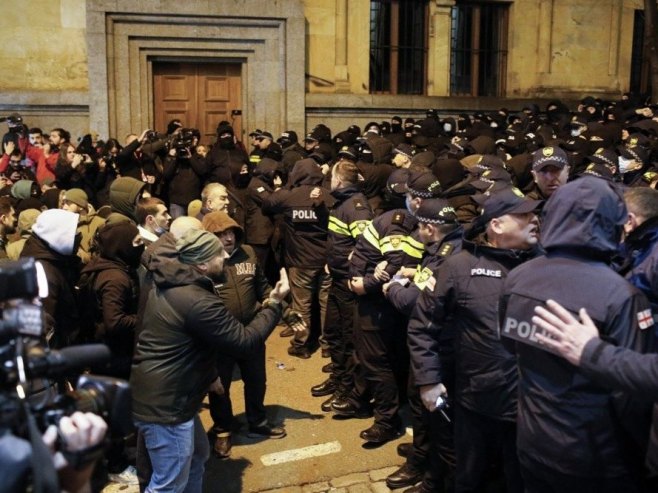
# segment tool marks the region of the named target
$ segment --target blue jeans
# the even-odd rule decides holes
[[[201,493],[205,464],[209,456],[209,444],[202,424],[197,414],[193,419],[174,425],[167,425],[135,421],[136,425],[142,433],[152,466],[152,473],[150,481],[144,492],[149,493]]]

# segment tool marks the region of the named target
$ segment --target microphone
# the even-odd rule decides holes
[[[110,359],[111,353],[108,347],[103,344],[89,344],[67,347],[60,350],[52,350],[46,353],[40,352],[36,355],[30,354],[27,360],[27,372],[30,377],[50,377],[66,375],[76,370],[80,370],[91,365],[99,365],[107,363]]]

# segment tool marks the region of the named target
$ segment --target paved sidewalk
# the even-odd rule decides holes
[[[389,475],[397,470],[397,467],[389,467],[360,473],[354,473],[339,477],[330,480],[295,486],[288,486],[280,488],[264,490],[249,493],[388,493],[392,491],[385,485],[385,478]],[[139,486],[112,483],[103,488],[103,493],[139,493]]]

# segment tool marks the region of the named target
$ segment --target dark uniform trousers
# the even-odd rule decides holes
[[[455,493],[463,493],[484,491],[485,486],[484,482],[492,462],[499,462],[503,464],[507,493],[524,493],[524,487],[517,455],[516,442],[516,423],[512,421],[505,421],[491,418],[467,409],[456,403],[455,408],[455,436],[456,458],[459,465],[457,472]],[[497,453],[502,453],[502,457],[494,457]]]
[[[324,336],[333,366],[332,377],[336,382],[341,390],[348,392],[354,387],[354,376],[356,369],[354,357],[354,335],[353,331],[354,315],[356,304],[356,295],[348,288],[346,279],[332,278],[328,294],[326,316],[324,326]]]
[[[219,395],[214,392],[208,392],[210,413],[214,423],[213,431],[219,433],[233,430],[233,421],[234,417],[230,395],[230,390],[235,364],[239,367],[244,386],[245,412],[248,424],[252,427],[260,425],[267,420],[264,402],[266,390],[265,344],[262,344],[248,356],[241,358],[234,358],[226,354],[220,354],[217,364],[218,375],[224,388],[224,395]]]
[[[368,389],[374,400],[374,412],[375,422],[383,426],[396,429],[400,427],[401,421],[399,416],[400,396],[405,396],[409,361],[406,339],[406,328],[407,322],[381,294],[368,294],[359,297],[357,304],[357,318],[355,322],[355,347]]]

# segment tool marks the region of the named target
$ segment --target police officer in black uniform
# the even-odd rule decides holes
[[[321,314],[320,321],[323,325],[330,279],[325,270],[327,250],[327,230],[329,217],[327,203],[331,198],[329,191],[320,186],[324,178],[320,168],[313,159],[307,158],[296,163],[289,177],[290,189],[280,189],[263,199],[262,210],[265,214],[283,214],[282,226],[284,246],[284,264],[287,269],[291,285],[292,309],[300,314],[310,333],[296,333],[288,350],[290,355],[306,359],[317,349],[318,340],[322,330],[319,324],[311,324],[311,309],[314,302],[319,303]]]
[[[628,220],[628,213],[616,184],[590,175],[584,176],[559,188],[546,203],[542,223],[542,244],[547,253],[515,269],[507,278],[501,301],[501,335],[515,343],[519,367],[518,454],[527,491],[531,493],[549,491],[572,492],[595,491],[600,493],[639,491],[637,466],[642,464],[645,445],[634,440],[633,436],[648,437],[650,407],[614,394],[588,377],[579,369],[547,351],[545,346],[538,344],[534,333],[539,329],[532,323],[534,308],[548,299],[556,300],[574,314],[584,306],[606,340],[618,346],[646,352],[651,343],[653,317],[646,298],[609,267],[610,258],[617,250],[623,224]]]
[[[421,243],[410,236],[418,221],[405,209],[393,209],[374,219],[359,238],[350,261],[350,289],[359,296],[357,303],[357,314],[354,328],[357,357],[362,366],[363,374],[374,400],[375,423],[359,435],[369,443],[384,443],[399,436],[401,423],[399,415],[399,390],[407,382],[400,370],[406,371],[406,348],[404,336],[405,319],[384,299],[381,286],[403,266],[417,265],[421,260],[423,248]],[[338,413],[353,412],[355,408],[364,407],[363,396],[350,395],[346,401],[334,402],[331,407]],[[376,274],[376,266],[384,262],[384,275]]]
[[[510,187],[483,197],[482,213],[465,236],[461,252],[445,260],[438,272],[432,293],[434,300],[422,299],[418,304],[424,311],[414,314],[408,328],[408,338],[415,380],[426,408],[431,412],[437,408],[439,397],[451,396],[454,404],[456,464],[456,492],[477,491],[482,489],[491,463],[502,458],[508,492],[524,492],[516,455],[515,435],[517,375],[515,357],[505,349],[499,340],[497,330],[497,308],[505,277],[510,270],[536,254],[538,241],[538,221],[533,211],[539,205],[538,201],[526,199],[518,189]],[[454,332],[455,390],[450,391],[449,370],[451,351],[451,332]]]
[[[432,290],[439,267],[445,259],[461,250],[463,229],[458,223],[456,212],[444,198],[430,198],[422,201],[414,215],[419,222],[418,229],[419,236],[425,247],[425,254],[411,281],[401,276],[395,276],[393,280],[383,286],[386,299],[399,311],[409,318],[415,306],[421,292],[427,289]],[[438,415],[427,412],[423,405],[411,371],[407,388],[409,405],[412,413],[413,443],[409,444],[401,444],[398,449],[407,452],[406,461],[399,469],[386,478],[386,483],[389,488],[399,488],[416,484],[424,475],[428,475],[424,483],[438,482],[439,467],[430,457],[431,440],[430,436],[431,420]],[[446,426],[440,421],[436,426]],[[437,454],[432,453],[432,458]]]
[[[320,406],[325,413],[331,410],[331,403],[345,395],[354,385],[355,362],[353,356],[354,347],[352,326],[356,300],[355,295],[348,287],[349,271],[349,257],[359,237],[373,218],[373,214],[365,197],[360,190],[358,171],[353,161],[353,155],[349,147],[346,146],[338,152],[339,160],[333,167],[331,173],[331,195],[335,201],[331,206],[329,214],[327,257],[327,268],[331,277],[331,286],[329,290],[325,326],[325,338],[331,359],[331,375],[327,381],[310,389],[314,396],[333,395]]]

